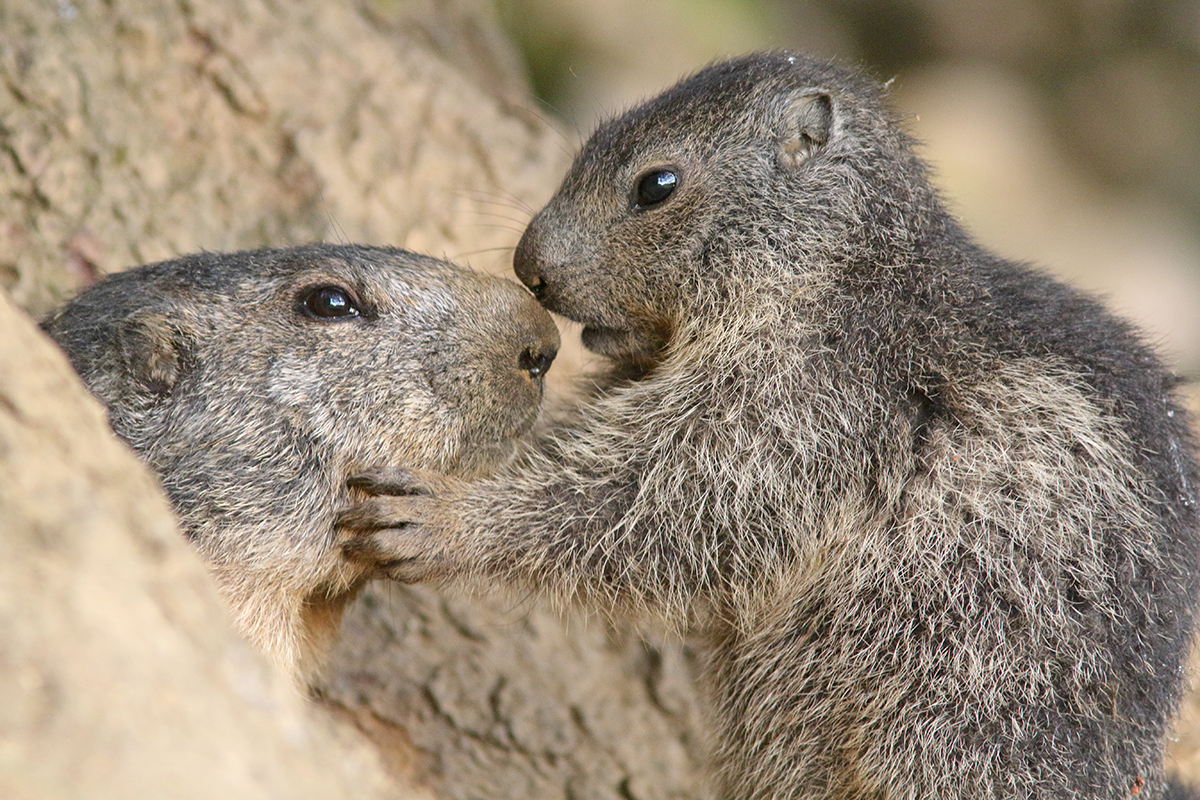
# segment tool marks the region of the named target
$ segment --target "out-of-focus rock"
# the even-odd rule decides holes
[[[912,114],[910,128],[921,141],[950,206],[960,213],[969,230],[988,248],[1008,258],[1027,260],[1077,286],[1105,296],[1112,306],[1155,338],[1169,363],[1187,374],[1200,372],[1200,231],[1189,225],[1185,215],[1151,194],[1101,187],[1058,154],[1035,94],[1005,71],[985,68],[945,67],[918,71],[896,81],[896,105]]]
[[[791,0],[784,6],[770,2],[745,3],[726,0],[530,0],[498,0],[505,26],[524,51],[538,97],[585,137],[598,121],[622,111],[716,59],[766,47],[795,47],[827,55],[853,55],[854,47],[817,0]]]

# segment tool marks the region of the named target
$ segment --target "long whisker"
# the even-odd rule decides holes
[[[325,202],[323,196],[320,202],[334,234],[335,241],[339,244],[345,245],[350,243],[349,239],[341,225],[338,222]]]
[[[523,227],[528,223],[529,217],[517,218],[513,217],[497,212],[475,211],[474,214],[478,216],[499,219],[514,223]]]
[[[506,247],[492,247],[463,252],[447,256],[447,260],[454,261],[459,261],[477,255],[496,252],[512,252],[516,249],[510,245]]]
[[[535,211],[531,206],[509,191],[491,191],[483,189],[458,188],[452,190],[457,196],[462,197],[486,204],[493,205],[512,210],[518,210],[532,217]]]

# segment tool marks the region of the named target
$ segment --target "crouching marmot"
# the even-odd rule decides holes
[[[380,469],[362,478],[380,495],[348,511],[343,520],[401,578],[486,581],[688,626],[702,644],[719,731],[725,798],[1158,798],[1164,796],[1163,750],[1193,629],[1200,553],[1192,440],[1169,375],[1139,335],[1090,297],[976,246],[944,207],[876,85],[850,71],[789,54],[766,54],[713,65],[602,127],[585,144],[557,193],[532,221],[514,257],[517,273],[550,308],[582,323],[584,344],[613,361],[615,380],[525,456],[489,479],[466,481]]]
[[[204,253],[111,275],[51,315],[42,325],[60,343],[92,392],[107,406],[111,425],[159,475],[190,539],[208,561],[240,629],[278,664],[301,678],[310,672],[336,630],[343,609],[376,567],[344,549],[333,527],[336,509],[347,501],[346,477],[377,463],[413,465],[467,477],[478,475],[508,458],[539,412],[545,372],[558,347],[558,333],[548,314],[518,285],[395,248],[315,245],[229,254]]]

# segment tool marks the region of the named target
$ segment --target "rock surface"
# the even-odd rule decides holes
[[[234,633],[203,566],[183,540],[154,478],[107,429],[102,408],[87,392],[57,348],[7,299],[0,295],[0,484],[0,747],[0,796],[12,800],[70,798],[374,798],[406,796],[389,787],[373,754],[322,719]]]
[[[516,60],[478,0],[386,2],[126,0],[98,3],[5,0],[0,6],[0,286],[37,316],[104,273],[182,253],[328,240],[408,246],[504,274],[526,218],[553,192],[573,147],[533,113]],[[74,407],[58,407],[63,365],[25,359],[29,336],[0,336],[1,386],[19,386],[62,453],[35,485],[26,454],[0,444],[0,526],[34,512],[29,544],[0,563],[0,626],[21,625],[0,672],[25,689],[0,742],[0,765],[27,797],[66,796],[112,769],[110,797],[159,797],[169,775],[184,797],[237,797],[289,775],[334,798],[356,780],[370,797],[370,757],[336,756],[322,728],[313,728],[246,648],[231,641],[204,576],[181,554],[162,499],[116,443],[99,436],[100,412],[81,400],[92,434],[79,433]],[[366,734],[387,771],[402,785],[434,797],[657,798],[702,796],[703,729],[687,651],[679,642],[651,645],[629,632],[491,598],[449,598],[427,589],[379,585],[351,610],[319,696],[327,713]],[[560,381],[580,367],[576,333],[550,375]],[[58,562],[42,567],[34,542],[76,542]],[[137,480],[106,479],[109,451],[119,453]],[[55,599],[27,623],[19,615],[39,591]],[[35,754],[69,732],[76,738],[56,756],[34,762]],[[206,734],[188,709],[220,717]],[[263,796],[304,797],[305,793],[262,788]],[[0,421],[20,420],[0,398]],[[61,659],[64,678],[41,671]],[[131,643],[105,626],[126,627]],[[160,686],[161,671],[182,680]],[[151,547],[140,525],[157,531]],[[238,712],[251,719],[238,733]]]

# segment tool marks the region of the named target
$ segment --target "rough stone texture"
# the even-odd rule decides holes
[[[0,488],[0,710],[0,796],[10,800],[69,798],[374,798],[406,796],[387,789],[383,771],[367,749],[350,747],[346,731],[338,737],[233,631],[202,564],[185,544],[153,477],[108,430],[101,407],[89,395],[64,358],[24,314],[0,292]]]
[[[281,245],[326,238],[442,251],[461,261],[475,254],[480,266],[499,272],[531,206],[547,196],[566,159],[559,137],[536,118],[485,93],[465,76],[368,14],[344,2],[167,3],[148,0],[79,5],[13,0],[0,9],[0,155],[0,217],[6,221],[0,252],[7,287],[22,306],[41,314],[95,271],[103,273],[200,249],[227,250],[268,244]]]
[[[504,274],[525,219],[549,196],[565,168],[571,145],[525,107],[523,75],[479,0],[335,1],[4,0],[0,5],[0,285],[38,316],[103,273],[188,252],[328,240],[403,245]],[[321,690],[326,709],[368,734],[391,774],[438,797],[700,797],[704,749],[689,659],[680,643],[652,646],[628,632],[491,599],[446,599],[429,590],[378,585],[347,614],[346,631]],[[12,673],[35,699],[46,692],[26,670],[85,636],[96,653],[73,660],[77,684],[44,712],[48,725],[78,729],[77,749],[62,751],[63,770],[87,747],[153,760],[144,784],[125,784],[124,797],[162,797],[153,780],[172,767],[165,754],[189,741],[198,762],[215,756],[224,728],[202,743],[162,729],[162,719],[110,687],[116,665],[88,684],[88,664],[122,663],[124,639],[110,638],[86,606],[58,604],[24,628],[29,655],[13,655]],[[191,620],[208,625],[214,610],[189,605],[188,593],[212,593],[153,563],[146,592],[166,609],[183,609],[146,632],[128,673],[137,677],[186,657],[171,650]],[[130,547],[100,537],[101,522],[86,514],[76,524],[89,549],[54,569],[54,586],[66,593],[109,575],[122,584],[134,581],[116,568],[131,558]],[[94,504],[84,462],[62,458],[45,479],[58,488],[42,491],[57,515],[36,530],[57,542],[71,510]],[[289,772],[260,725],[228,740],[231,776],[244,762],[262,765],[246,782]],[[0,761],[21,773],[41,739],[26,726],[0,745]],[[237,657],[219,649],[187,668],[242,687]],[[178,687],[166,700],[149,686],[135,700],[172,709],[207,704],[203,687],[193,695]],[[105,614],[137,631],[151,612],[118,596],[105,601]],[[296,714],[250,690],[251,710],[291,732]],[[74,715],[107,713],[110,702],[129,705],[110,729],[73,727]],[[26,593],[45,581],[24,553],[5,560]],[[162,501],[117,481],[106,490],[135,509],[148,501],[161,517]],[[39,495],[24,482],[0,493],[0,518]],[[45,423],[66,448],[76,441],[69,421],[47,401]],[[23,362],[4,372],[9,381],[38,386],[43,365]],[[576,343],[557,360],[551,379],[579,371]],[[342,771],[309,781],[336,798]],[[213,797],[241,795],[211,791],[179,771],[176,783]],[[22,461],[0,448],[0,470],[20,474]],[[315,757],[294,771],[308,777],[326,762]],[[0,335],[0,356],[24,345]],[[140,530],[120,517],[109,526],[115,532]]]
[[[699,768],[707,751],[693,682],[694,666],[678,643],[652,644],[597,620],[565,619],[548,611],[486,598],[474,600],[446,596],[423,587],[375,584],[348,618],[324,688],[326,700],[341,707],[374,739],[388,741],[404,732],[419,752],[417,773],[444,797],[480,797],[608,799],[697,797],[704,794]]]

